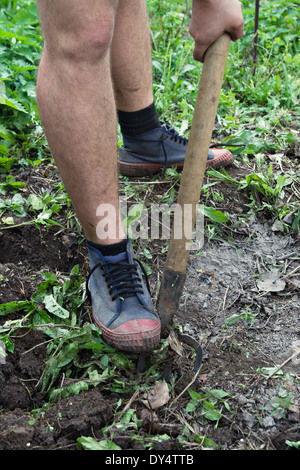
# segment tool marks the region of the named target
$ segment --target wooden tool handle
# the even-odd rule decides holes
[[[182,230],[182,236],[178,236],[174,222],[167,256],[166,265],[158,300],[158,311],[161,317],[162,326],[169,324],[177,310],[184,282],[188,259],[189,248],[193,233],[203,180],[206,168],[207,157],[214,125],[226,64],[231,39],[228,34],[224,34],[208,48],[205,56],[191,128],[178,196],[176,208],[174,214],[174,220]],[[192,215],[189,230],[184,219],[187,214],[185,208],[189,208]]]
[[[192,231],[194,227],[197,205],[199,202],[202,185],[206,167],[207,157],[210,145],[224,74],[230,42],[230,37],[227,35],[223,35],[208,49],[205,57],[191,129],[189,139],[177,202],[178,208],[182,216],[181,227],[187,229],[186,224],[184,226],[184,205],[190,205],[193,212],[192,224],[190,234],[183,233],[181,238],[174,238],[174,226],[169,247],[166,266],[167,268],[184,273],[186,269],[189,250],[188,246],[192,238]],[[180,216],[174,213],[174,220],[180,220]]]

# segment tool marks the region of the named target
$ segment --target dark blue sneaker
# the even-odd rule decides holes
[[[123,135],[123,145],[119,149],[119,170],[122,175],[135,177],[140,176],[150,176],[160,171],[174,166],[180,171],[183,167],[188,141],[189,140],[181,136],[172,128],[165,123],[161,123],[161,127],[139,135],[131,136]],[[212,168],[216,169],[230,165],[233,162],[234,158],[231,152],[225,149],[210,149],[208,153],[207,162],[207,168]]]
[[[87,243],[91,270],[87,280],[87,291],[92,303],[94,322],[101,328],[103,339],[109,344],[120,350],[136,353],[153,350],[159,346],[161,325],[158,316],[154,310],[149,292],[143,281],[139,262],[135,258],[131,244],[128,239],[126,252],[112,256],[105,256],[96,248]]]

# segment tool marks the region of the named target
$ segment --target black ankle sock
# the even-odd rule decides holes
[[[108,245],[97,244],[92,242],[88,241],[89,245],[90,245],[96,248],[101,252],[103,256],[114,256],[126,251],[127,243],[127,238],[125,238],[125,239],[121,241],[114,244]]]
[[[140,134],[161,126],[156,109],[154,102],[151,105],[141,110],[132,112],[118,111],[118,117],[121,130],[122,134],[129,135],[135,135]]]

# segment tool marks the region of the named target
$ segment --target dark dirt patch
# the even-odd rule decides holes
[[[9,356],[8,362],[0,368],[0,401],[2,410],[0,414],[0,450],[54,449],[76,447],[76,439],[82,435],[90,434],[91,429],[98,429],[104,426],[111,417],[112,411],[96,388],[68,399],[63,399],[41,414],[37,420],[29,413],[33,410],[40,408],[46,403],[47,399],[46,395],[39,392],[38,383],[43,370],[46,353],[45,339],[40,332],[24,330],[18,330],[18,336],[15,340],[15,352]]]
[[[0,299],[1,303],[16,300],[22,300],[29,299],[35,289],[40,272],[59,272],[63,274],[68,274],[74,265],[78,264],[84,267],[86,252],[86,247],[78,245],[78,240],[74,234],[63,234],[55,227],[39,229],[34,226],[23,226],[17,229],[3,230],[0,234],[0,272],[4,280],[0,294]]]
[[[43,370],[44,361],[46,354],[45,338],[39,332],[23,329],[25,330],[18,330],[17,338],[14,338],[15,348],[14,353],[9,356],[9,360],[1,366],[0,373],[0,401],[2,408],[12,411],[16,409],[27,410],[38,408],[42,406],[46,397],[39,392],[37,385]]]
[[[206,436],[214,440],[222,449],[289,449],[286,441],[298,442],[300,436],[299,427],[300,365],[298,359],[288,360],[300,343],[299,332],[299,235],[287,236],[273,229],[271,221],[253,219],[251,223],[238,227],[233,238],[228,237],[228,230],[224,226],[224,237],[205,242],[201,254],[191,254],[181,306],[175,321],[182,329],[200,342],[204,352],[203,364],[196,379],[193,372],[194,351],[184,344],[181,356],[170,349],[159,373],[164,374],[165,363],[169,366],[170,402],[144,421],[140,429],[141,444],[132,441],[130,433],[116,428],[110,438],[123,449],[143,448],[143,435],[169,434],[170,439],[157,445],[157,449],[173,450],[178,448],[178,438],[186,427],[190,440],[185,443],[185,449],[200,449],[202,445],[194,443],[193,435]],[[117,404],[120,397],[98,386],[75,396],[60,400],[35,417],[31,411],[47,405],[47,397],[38,387],[46,359],[46,339],[39,331],[18,330],[14,339],[15,351],[6,358],[6,363],[0,367],[0,449],[76,449],[77,437],[86,436],[102,439],[101,430],[105,425],[114,422]],[[84,277],[88,269],[86,248],[73,233],[60,231],[57,227],[39,230],[34,226],[23,226],[16,229],[3,230],[0,234],[0,267],[1,281],[0,302],[29,299],[40,280],[41,271],[68,273],[78,263]],[[217,425],[188,414],[185,410],[190,399],[186,386],[202,395],[208,390],[219,389],[231,394],[227,401],[231,409],[222,408],[222,417]],[[248,209],[246,196],[225,185],[217,188],[227,196],[219,209],[227,208],[234,224],[239,215]],[[154,298],[157,298],[157,287],[163,268],[164,258],[160,243],[151,244],[153,273],[150,278]],[[276,273],[285,283],[280,291],[262,290],[258,282],[264,274]],[[136,409],[139,417],[144,416],[140,396],[122,395],[122,399]],[[264,368],[282,364],[288,359],[282,368],[284,375],[270,377],[260,371]],[[233,168],[234,177],[247,172],[245,168]],[[291,399],[289,403],[283,401],[288,395]],[[236,318],[231,324],[227,323],[230,318]],[[276,398],[278,407],[271,405]],[[138,378],[143,384],[143,373]]]
[[[68,273],[70,269],[76,264],[82,263],[85,255],[80,250],[77,245],[78,240],[75,235],[70,234],[61,234],[57,227],[51,227],[39,230],[33,226],[24,226],[19,229],[3,230],[0,236],[1,249],[0,260],[0,264],[14,263],[22,263],[27,269],[59,271],[64,273]]]
[[[93,434],[95,438],[100,434],[96,431],[104,427],[112,416],[112,412],[103,398],[97,389],[92,389],[71,398],[63,399],[58,403],[53,405],[50,410],[43,413],[35,422],[29,413],[25,412],[18,408],[13,411],[9,411],[0,415],[0,450],[76,450],[77,437]]]

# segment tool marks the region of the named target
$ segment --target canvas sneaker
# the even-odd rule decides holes
[[[152,130],[145,133],[132,136],[123,135],[123,144],[119,149],[119,170],[122,175],[135,177],[140,176],[150,176],[168,168],[174,166],[179,170],[183,168],[184,161],[188,142],[188,139],[179,135],[176,131],[165,123],[161,122],[161,127]],[[207,169],[211,168],[218,169],[229,165],[235,160],[232,154],[229,150],[220,148],[213,148],[209,150],[207,158]]]
[[[104,341],[120,350],[139,353],[153,350],[159,346],[161,325],[159,318],[154,309],[149,291],[142,278],[141,266],[134,255],[130,240],[128,240],[126,252],[112,256],[105,256],[95,247],[87,243],[91,270],[86,282],[88,295],[92,303],[93,317],[96,324],[101,328]]]

